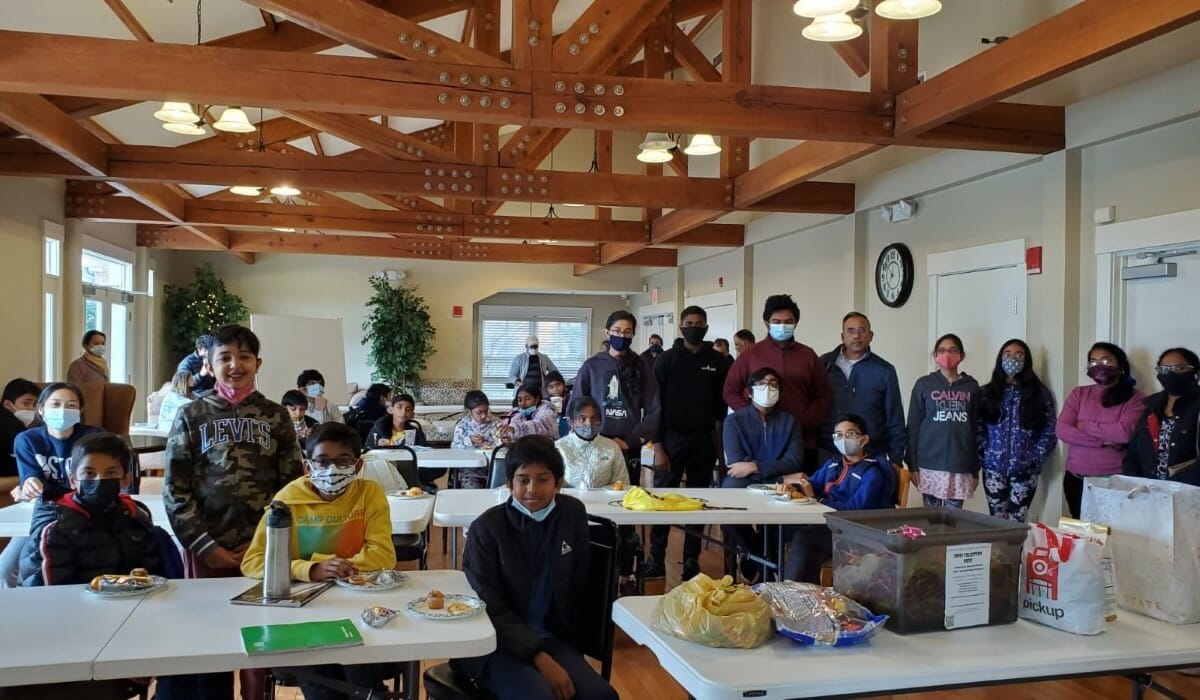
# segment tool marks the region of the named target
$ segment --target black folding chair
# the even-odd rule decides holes
[[[489,477],[488,488],[495,489],[505,485],[507,482],[506,467],[505,469],[506,460],[507,446],[502,445],[494,448],[490,456],[489,461],[490,470]]]
[[[621,543],[617,525],[608,519],[589,515],[590,534],[589,571],[587,590],[583,593],[579,624],[583,631],[579,638],[580,652],[601,662],[601,674],[606,680],[611,679],[613,648],[614,626],[611,614],[612,607],[618,593],[619,573],[618,565]],[[480,688],[470,679],[458,676],[447,662],[427,669],[423,676],[426,695],[430,700],[490,700],[493,696]]]
[[[398,561],[417,561],[421,570],[427,569],[427,557],[428,537],[426,532],[410,534],[393,534],[392,539]],[[401,458],[390,458],[386,461],[396,469],[398,474],[409,487],[419,486],[419,470],[417,453],[407,445],[386,448],[392,451],[402,451],[408,454]]]

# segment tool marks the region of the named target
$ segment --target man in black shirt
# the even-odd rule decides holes
[[[655,444],[654,487],[678,487],[685,476],[689,488],[705,488],[711,486],[717,455],[716,429],[728,411],[721,395],[730,363],[704,339],[708,329],[706,312],[698,306],[688,306],[681,314],[680,337],[653,365],[660,398],[660,419]],[[670,532],[670,526],[654,526],[651,531],[651,548],[643,572],[644,577],[663,576],[665,572],[664,560]],[[682,578],[686,580],[699,573],[700,527],[689,527],[684,541]]]

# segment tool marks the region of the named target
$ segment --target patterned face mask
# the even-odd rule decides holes
[[[336,497],[345,492],[357,476],[357,462],[347,465],[333,463],[309,462],[309,478],[314,487],[323,494]]]

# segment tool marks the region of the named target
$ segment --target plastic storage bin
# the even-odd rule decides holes
[[[827,513],[826,520],[833,534],[833,588],[875,612],[890,615],[886,628],[901,634],[1014,622],[1018,614],[1021,552],[1027,531],[1026,525],[963,510],[944,508],[924,508]],[[924,532],[918,536],[913,528]]]

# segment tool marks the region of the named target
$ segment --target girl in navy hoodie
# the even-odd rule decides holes
[[[652,438],[655,432],[659,403],[657,385],[653,372],[631,348],[637,322],[633,315],[625,311],[616,311],[609,315],[606,324],[608,348],[585,361],[579,370],[569,403],[580,396],[590,396],[600,404],[602,410],[600,434],[614,440],[623,452],[629,472],[629,484],[638,485],[640,478],[640,463],[641,445]]]
[[[912,474],[912,481],[923,495],[925,506],[946,506],[959,508],[974,494],[979,482],[980,461],[978,438],[980,430],[979,405],[980,385],[971,375],[957,372],[959,365],[966,357],[962,342],[955,334],[945,334],[934,345],[933,358],[939,369],[917,380],[911,394],[908,418],[907,464]]]

